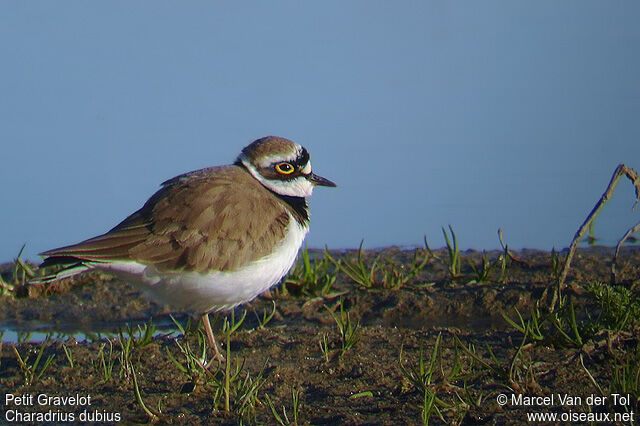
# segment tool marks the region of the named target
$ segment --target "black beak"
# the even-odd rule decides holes
[[[311,181],[314,185],[319,186],[336,187],[337,185],[333,182],[323,177],[313,174],[315,173],[310,173],[307,177],[309,181]]]

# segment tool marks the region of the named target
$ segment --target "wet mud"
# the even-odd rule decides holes
[[[530,320],[534,308],[546,313],[558,268],[551,252],[520,250],[501,267],[498,261],[505,253],[494,251],[485,255],[496,266],[480,281],[476,270],[482,266],[482,252],[463,251],[460,274],[452,278],[447,250],[418,250],[418,255],[429,257],[421,271],[393,289],[389,281],[379,281],[368,289],[339,270],[330,289],[314,294],[292,279],[233,312],[235,321],[246,311],[244,322],[229,336],[228,366],[215,364],[207,371],[188,363],[184,347],[199,348],[196,327],[181,334],[170,315],[183,325],[190,319],[190,312],[176,312],[148,301],[128,284],[99,273],[90,273],[47,287],[28,287],[0,296],[0,323],[4,332],[0,352],[0,424],[19,418],[29,424],[75,422],[185,424],[421,424],[426,416],[431,424],[526,424],[528,412],[627,414],[638,410],[639,378],[619,384],[620,365],[630,365],[626,374],[633,374],[640,361],[625,354],[640,353],[638,335],[624,328],[615,332],[599,330],[577,342],[569,321],[559,323],[567,338],[548,325],[541,336],[518,329],[504,318]],[[610,283],[611,249],[591,248],[579,250],[568,276],[565,296],[570,302],[578,325],[599,317],[601,309],[586,290],[588,282]],[[636,299],[640,290],[640,248],[627,247],[618,261],[617,285],[627,288]],[[377,258],[381,274],[393,264],[396,272],[409,269],[416,250],[393,248],[365,251],[362,261],[369,268]],[[565,395],[583,398],[579,403],[527,404],[525,400],[511,400],[512,395],[539,396]],[[631,397],[627,404],[586,404],[589,395],[611,396],[614,391]],[[223,352],[227,353],[222,316],[216,316],[214,330]],[[347,349],[336,318],[349,322],[354,337]],[[332,252],[333,258],[356,261],[356,251]],[[225,407],[225,374],[236,374],[229,379],[229,408]],[[142,336],[150,321],[155,329],[153,337],[146,340]],[[0,271],[8,281],[12,265],[6,264]],[[507,404],[498,404],[500,394],[509,397]],[[322,258],[322,252],[312,252],[312,257]]]

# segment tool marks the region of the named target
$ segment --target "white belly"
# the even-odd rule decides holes
[[[106,270],[137,285],[146,293],[159,302],[177,309],[185,309],[199,313],[231,309],[238,304],[249,301],[280,281],[293,265],[299,249],[308,230],[307,226],[302,226],[291,216],[285,238],[277,245],[272,253],[234,271],[186,272],[161,272],[152,266],[148,266],[135,262],[115,262],[108,264],[94,264],[93,267]]]

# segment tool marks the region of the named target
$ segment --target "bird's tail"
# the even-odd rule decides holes
[[[90,267],[83,263],[80,259],[66,256],[55,256],[47,258],[40,266],[40,269],[56,265],[63,265],[64,267],[54,273],[48,274],[30,279],[28,283],[34,285],[46,284],[55,281],[71,277],[90,269]]]
[[[35,285],[45,284],[56,281],[71,277],[81,273],[91,268],[81,263],[78,263],[62,269],[55,273],[33,278],[27,283]]]

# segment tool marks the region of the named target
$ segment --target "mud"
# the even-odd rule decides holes
[[[48,414],[54,425],[72,416],[113,423],[206,424],[278,424],[273,408],[285,424],[294,423],[294,394],[299,396],[297,423],[303,424],[420,424],[430,395],[434,395],[429,421],[436,424],[503,424],[526,423],[529,412],[624,414],[638,411],[639,379],[629,381],[628,404],[586,404],[587,396],[617,393],[615,374],[621,362],[639,366],[637,358],[624,358],[625,354],[640,352],[637,334],[630,332],[608,333],[604,330],[579,344],[563,341],[552,330],[539,340],[528,339],[504,319],[503,313],[517,320],[516,308],[526,320],[534,307],[548,302],[555,272],[551,253],[529,250],[514,253],[519,261],[509,260],[502,278],[498,266],[492,270],[486,282],[478,282],[470,263],[481,265],[481,252],[462,252],[461,276],[452,278],[448,270],[448,256],[445,250],[436,250],[420,273],[398,288],[364,288],[340,271],[328,294],[302,297],[296,283],[288,282],[233,312],[236,320],[247,310],[245,321],[230,337],[230,367],[241,369],[232,387],[248,377],[260,384],[254,399],[243,410],[240,390],[230,396],[230,412],[224,410],[224,366],[190,374],[183,371],[170,359],[185,360],[178,344],[197,346],[197,331],[189,331],[187,340],[178,332],[169,314],[185,325],[189,312],[172,312],[141,297],[132,286],[105,275],[91,273],[48,287],[26,287],[0,297],[0,324],[5,331],[0,351],[0,423],[11,421],[8,416]],[[569,273],[565,295],[570,296],[579,323],[599,316],[598,308],[583,287],[587,282],[610,282],[611,249],[605,248],[580,249]],[[627,247],[619,260],[618,284],[630,289],[637,298],[640,285],[640,248]],[[581,405],[561,404],[557,399],[550,405],[497,404],[500,394],[534,396],[566,395],[583,398]],[[149,321],[158,329],[150,343],[131,347],[128,364],[121,360],[128,326],[135,331]],[[339,303],[357,328],[358,342],[343,352],[340,332],[329,310],[339,313]],[[364,253],[365,264],[371,265],[374,258],[408,266],[416,252],[393,247]],[[418,371],[421,352],[427,368],[434,353],[436,361],[424,391],[411,381],[410,371]],[[66,400],[63,405],[38,405],[37,398],[44,394]],[[42,355],[33,377],[20,362],[18,355],[32,366],[41,347]],[[19,405],[5,395],[34,397],[33,405]],[[66,397],[90,396],[90,404],[71,404]],[[355,259],[354,251],[332,253],[335,258]],[[259,323],[264,314],[271,312],[275,301],[274,317],[264,326]],[[136,383],[143,403],[157,418],[147,415],[136,395]],[[219,316],[214,326],[219,342],[223,318]],[[7,281],[10,277],[11,264],[0,269]],[[37,378],[46,359],[53,354],[53,360]],[[494,262],[502,253],[490,251],[488,258]],[[105,366],[112,366],[111,375],[105,373]],[[329,351],[321,350],[325,340]]]

